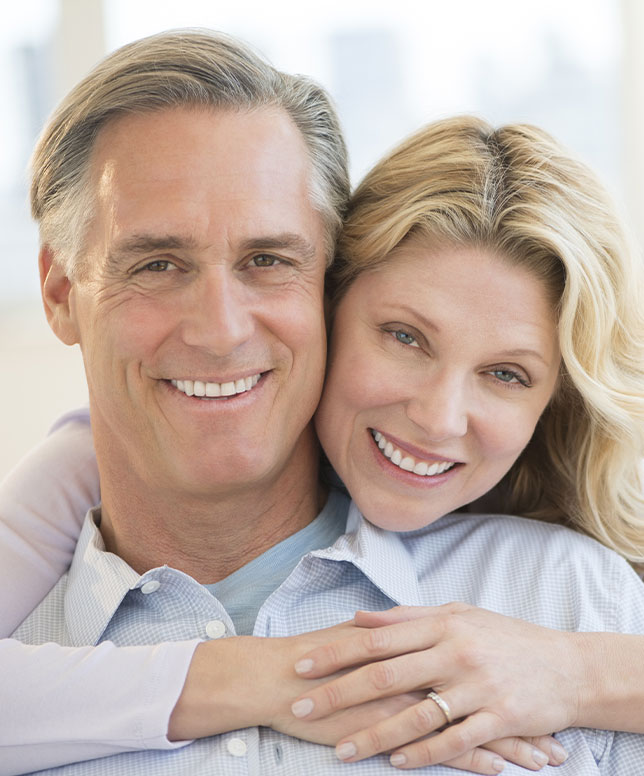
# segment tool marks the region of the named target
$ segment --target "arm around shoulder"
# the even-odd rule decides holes
[[[26,645],[11,639],[0,640],[0,664],[3,678],[0,707],[0,776],[13,776],[69,763],[140,749],[168,749],[180,747],[187,742],[171,742],[167,736],[170,717],[184,686],[197,641],[168,643],[155,646],[118,647],[108,642],[95,647],[63,647],[51,643],[38,646]]]
[[[88,413],[82,410],[64,422],[25,457],[0,484],[0,637],[9,636],[18,625],[42,599],[69,566],[81,525],[87,510],[100,500],[97,471]]]

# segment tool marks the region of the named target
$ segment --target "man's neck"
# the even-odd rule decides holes
[[[101,531],[108,550],[120,556],[139,573],[164,564],[179,569],[203,583],[219,581],[281,541],[309,524],[324,506],[327,494],[318,481],[318,447],[313,435],[302,441],[285,470],[273,480],[230,492],[213,493],[211,498],[149,487],[128,467],[111,467],[97,451],[101,479],[102,507]]]

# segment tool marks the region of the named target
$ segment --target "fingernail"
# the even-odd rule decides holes
[[[390,760],[390,764],[394,766],[399,766],[403,765],[407,762],[407,758],[403,753],[399,753],[391,755]]]
[[[292,712],[296,717],[301,718],[306,716],[310,714],[314,707],[314,702],[310,698],[307,698],[294,702],[291,707]]]
[[[312,669],[314,664],[312,659],[302,659],[295,664],[295,672],[298,674],[302,674],[309,673]]]
[[[564,748],[558,743],[554,743],[551,748],[552,755],[558,765],[562,763],[568,758],[568,754]]]
[[[340,760],[344,760],[354,756],[357,752],[357,749],[354,743],[350,742],[346,742],[336,747],[336,755]]]
[[[545,753],[537,749],[533,749],[532,755],[534,762],[540,767],[542,767],[548,763],[549,757]]]
[[[492,761],[491,765],[494,770],[498,773],[503,772],[505,765],[505,761],[500,757],[495,757]]]

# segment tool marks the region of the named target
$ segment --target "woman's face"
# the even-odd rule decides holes
[[[541,282],[523,268],[512,265],[487,250],[464,247],[428,249],[419,236],[403,242],[379,269],[360,275],[338,305],[333,326],[327,380],[316,418],[318,434],[330,461],[367,519],[389,530],[411,530],[423,526],[483,495],[503,478],[530,439],[538,419],[554,391],[560,362],[554,309]]]

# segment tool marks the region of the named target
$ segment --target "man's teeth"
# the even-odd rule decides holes
[[[378,446],[384,455],[394,464],[405,471],[409,471],[422,476],[432,476],[443,473],[454,466],[456,462],[437,462],[419,461],[398,449],[393,444],[387,440],[381,432],[377,431],[371,431],[372,435]]]
[[[172,379],[171,384],[180,391],[184,393],[188,396],[207,397],[211,398],[232,396],[238,394],[251,390],[259,381],[261,374],[258,374],[233,381],[222,383]]]

